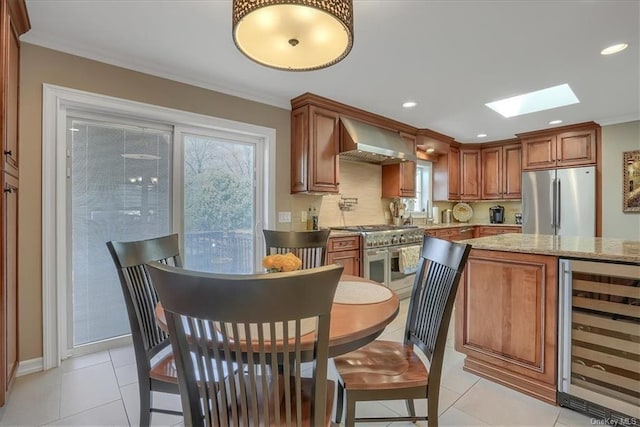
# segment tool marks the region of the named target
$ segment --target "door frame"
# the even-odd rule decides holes
[[[70,108],[129,117],[146,121],[153,121],[178,126],[209,128],[239,132],[259,138],[263,140],[264,169],[262,174],[264,183],[262,213],[265,229],[275,223],[275,160],[276,133],[275,129],[164,107],[47,84],[43,84],[42,177],[42,320],[43,342],[43,370],[59,366],[67,348],[61,343],[66,342],[66,286],[68,282],[66,224],[66,110]],[[174,155],[174,170],[179,159]],[[174,151],[177,144],[172,140]]]

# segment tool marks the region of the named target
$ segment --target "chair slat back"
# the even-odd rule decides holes
[[[421,256],[417,270],[411,298],[405,333],[405,341],[412,344],[423,352],[432,365],[441,364],[452,310],[458,285],[471,248],[469,245],[450,242],[431,237],[425,236],[421,250]]]
[[[330,230],[306,231],[285,231],[263,230],[265,241],[267,255],[276,254],[284,254],[288,252],[293,253],[302,260],[302,269],[315,268],[326,264],[326,249]]]
[[[145,353],[147,360],[168,344],[168,336],[156,323],[154,310],[159,298],[151,282],[145,267],[146,262],[156,261],[171,265],[182,266],[179,250],[178,235],[174,234],[166,236],[139,241],[122,242],[110,241],[107,245],[116,266],[126,305],[131,330],[135,348],[137,343],[141,343],[141,348]],[[136,347],[136,359],[138,359],[138,351]]]
[[[331,306],[339,278],[342,272],[342,266],[329,266],[287,273],[234,276],[195,272],[152,262],[148,268],[163,305],[177,367],[186,425],[228,426],[247,425],[301,426],[311,415],[312,425],[325,425],[328,347]],[[302,400],[310,392],[302,389],[302,362],[313,362],[312,414],[303,413]]]

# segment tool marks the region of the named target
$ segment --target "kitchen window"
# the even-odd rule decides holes
[[[430,209],[432,198],[432,162],[418,161],[416,171],[416,196],[413,208],[408,210],[415,212],[424,212],[428,214],[430,213]]]

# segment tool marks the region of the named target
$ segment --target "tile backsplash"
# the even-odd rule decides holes
[[[350,225],[362,225],[391,223],[391,218],[389,208],[390,199],[381,197],[382,180],[381,165],[339,159],[340,177],[340,193],[333,195],[295,195],[292,199],[292,230],[306,230],[306,222],[301,221],[302,213],[315,208],[319,217],[318,225],[323,228]],[[469,223],[489,223],[489,207],[496,205],[501,205],[505,207],[505,223],[514,224],[515,220],[514,214],[521,211],[521,201],[488,201],[484,202],[466,202],[473,208],[473,215]],[[350,210],[340,210],[339,203],[341,197],[358,199]],[[452,209],[457,202],[434,202],[433,206],[439,207],[441,213],[443,209]],[[424,224],[427,216],[418,214],[413,221],[417,224]]]

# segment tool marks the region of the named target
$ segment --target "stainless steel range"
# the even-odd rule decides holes
[[[415,260],[421,246],[425,230],[416,226],[370,225],[360,226],[334,227],[332,229],[347,231],[360,231],[363,251],[363,263],[364,277],[378,282],[394,290],[401,298],[409,296],[411,291],[415,274]]]

